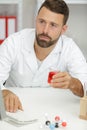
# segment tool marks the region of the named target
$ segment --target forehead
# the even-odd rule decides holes
[[[42,7],[39,13],[38,14],[37,18],[42,19],[46,21],[51,22],[58,24],[59,24],[63,23],[64,15],[56,13],[55,13],[51,11],[45,7]]]

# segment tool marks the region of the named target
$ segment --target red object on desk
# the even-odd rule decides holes
[[[62,122],[62,126],[65,127],[67,126],[67,123],[66,122]]]
[[[17,31],[17,21],[16,16],[0,16],[0,44],[4,41],[6,37],[7,37],[11,34]]]

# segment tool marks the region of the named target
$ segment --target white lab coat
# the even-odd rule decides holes
[[[37,59],[34,50],[34,49],[35,30],[36,29],[25,29],[12,35],[8,37],[0,47],[0,83],[4,83],[2,82],[6,81],[6,87],[36,87],[40,86],[41,87],[46,87],[50,85],[47,82],[48,74],[50,70],[51,67],[53,67],[57,68],[58,71],[65,71],[69,72],[72,76],[78,78],[82,83],[83,85],[87,80],[87,64],[85,59],[82,53],[72,39],[65,36],[64,35],[60,37],[57,43],[55,48],[53,50],[46,58],[42,63],[40,67],[41,68],[38,68]]]

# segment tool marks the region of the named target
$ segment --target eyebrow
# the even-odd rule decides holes
[[[51,24],[54,24],[58,26],[60,25],[52,21],[50,21]],[[46,20],[42,18],[38,18],[38,20],[42,20],[46,22]]]

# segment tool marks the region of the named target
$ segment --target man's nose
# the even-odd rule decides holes
[[[49,25],[47,24],[45,25],[43,30],[44,34],[48,34],[49,30]]]

